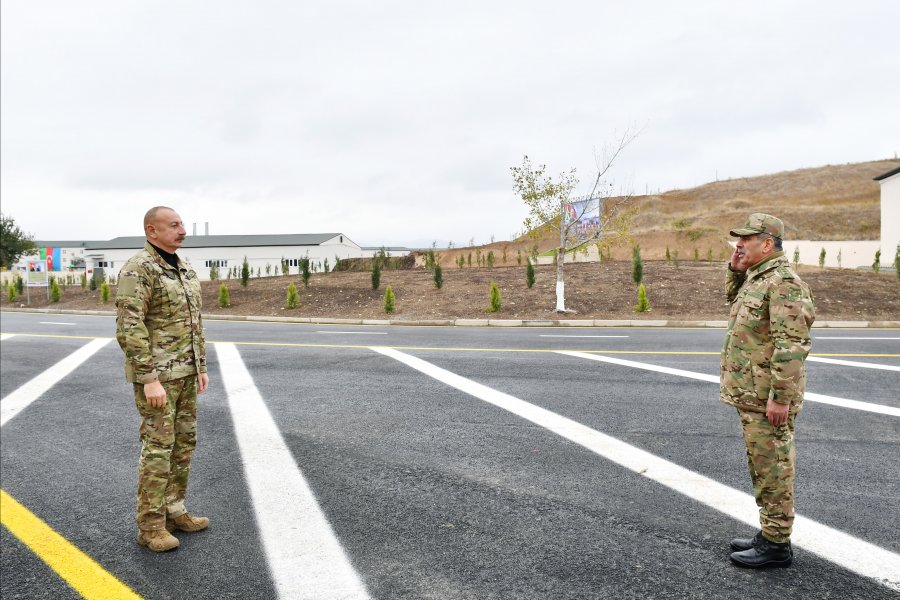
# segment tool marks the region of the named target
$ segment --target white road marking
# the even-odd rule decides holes
[[[41,321],[40,324],[64,325],[76,325],[76,323],[66,322],[49,322]]]
[[[96,339],[91,341],[12,392],[0,401],[0,426],[4,425],[62,379],[71,373],[89,358],[111,341],[110,337],[105,339]]]
[[[365,335],[387,335],[387,332],[369,332],[347,331],[327,331],[321,330],[316,333],[331,334],[342,334]]]
[[[351,564],[287,446],[272,416],[245,366],[235,345],[230,343],[215,343],[215,347],[220,366],[257,522],[274,582],[280,598],[291,599],[352,599],[369,597],[366,589]]]
[[[1,335],[0,333],[0,341],[6,340],[10,338],[15,336],[15,334],[2,333]]]
[[[624,335],[560,335],[540,334],[540,337],[559,338],[627,338],[630,336]]]
[[[614,364],[689,378],[718,384],[720,380],[718,375],[711,375],[639,362],[580,352],[566,351],[557,351],[557,353],[590,360]],[[804,400],[881,414],[900,417],[900,408],[872,403],[806,392],[804,396]]]
[[[820,357],[808,357],[807,361],[824,363],[855,367],[895,371],[900,372],[900,366],[887,365],[883,364],[833,359]]]
[[[826,337],[816,336],[812,339],[819,340],[900,340],[900,337]]]
[[[372,347],[373,350],[396,360],[439,381],[547,429],[611,461],[748,525],[755,528],[759,526],[758,511],[753,497],[565,417],[465,378],[417,358],[390,348]],[[900,555],[802,516],[796,514],[792,539],[793,543],[837,565],[874,580],[887,587],[900,591]]]

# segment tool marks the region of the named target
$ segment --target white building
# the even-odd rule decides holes
[[[880,238],[883,264],[888,265],[892,263],[900,241],[900,166],[875,178],[881,184],[881,233]]]
[[[282,258],[287,262],[292,273],[298,273],[301,259],[308,258],[317,272],[324,271],[327,262],[328,270],[332,270],[339,259],[372,257],[382,248],[362,248],[342,233],[318,234],[216,235],[188,235],[177,255],[189,262],[201,278],[208,279],[211,266],[216,265],[221,278],[225,278],[228,270],[236,265],[239,269],[246,255],[251,269],[265,274],[267,265],[273,275],[278,274]],[[50,271],[58,273],[87,272],[89,276],[110,275],[115,276],[127,260],[144,246],[146,239],[141,236],[127,236],[105,241],[34,241],[40,252],[20,258],[13,271],[3,273],[4,279],[26,270],[29,262],[50,259]],[[390,256],[405,256],[410,249],[398,247],[384,248]]]

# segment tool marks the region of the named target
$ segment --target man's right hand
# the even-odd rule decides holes
[[[165,390],[159,380],[144,384],[144,393],[148,403],[151,407],[160,408],[166,405],[167,401]]]
[[[735,249],[731,257],[730,262],[730,266],[733,271],[742,272],[745,270],[740,268],[743,257],[743,253],[736,249]]]

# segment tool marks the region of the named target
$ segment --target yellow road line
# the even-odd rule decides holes
[[[4,490],[0,490],[0,522],[81,595],[88,600],[141,599],[130,588],[108,572],[104,568],[57,533],[44,522],[19,503]]]
[[[304,343],[208,340],[208,344],[223,343],[248,346],[277,347],[315,348],[346,349],[367,349],[375,346],[403,350],[462,352],[542,353],[556,353],[560,351],[573,351],[589,353],[635,355],[719,356],[720,351],[681,351],[643,350],[565,349],[543,349],[497,348],[486,347],[480,348],[455,347],[393,346],[373,344],[365,345],[320,344]],[[895,358],[900,358],[900,353],[814,353],[809,356],[822,357]],[[34,334],[16,333],[15,336],[62,339],[113,339],[108,336],[73,336],[50,334]]]

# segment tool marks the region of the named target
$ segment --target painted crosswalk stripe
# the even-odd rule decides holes
[[[651,371],[704,381],[719,384],[719,375],[711,375],[678,369],[595,354],[573,351],[557,351],[557,353],[584,359]],[[846,408],[887,415],[900,417],[900,408],[872,403],[807,392],[803,395],[805,400]]]
[[[44,522],[19,503],[5,491],[0,490],[0,522],[83,597],[89,600],[139,600],[141,597],[88,556],[57,533]]]
[[[245,473],[269,567],[280,598],[336,600],[369,598],[366,589],[351,564],[293,457],[243,361],[235,345],[228,343],[215,343],[215,347],[242,457]]]
[[[851,361],[817,357],[809,356],[806,361],[816,362],[861,368],[866,368],[882,370],[896,371],[900,372],[900,366],[888,365],[876,363],[871,363],[855,361]]]
[[[0,401],[0,427],[5,424],[61,380],[71,373],[89,358],[110,342],[110,338],[93,340],[9,394]]]
[[[538,337],[555,338],[627,338],[630,336],[624,335],[561,335],[543,334]]]
[[[485,386],[412,356],[390,348],[372,347],[374,351],[394,359],[420,372],[459,390],[518,416],[559,435],[613,462],[735,519],[755,528],[759,526],[758,513],[753,497],[572,420],[507,394]],[[900,556],[885,549],[797,514],[794,521],[793,543],[831,562],[900,592]]]
[[[3,341],[11,338],[14,337],[15,334],[14,334],[2,333],[4,334],[0,334],[0,341]]]

